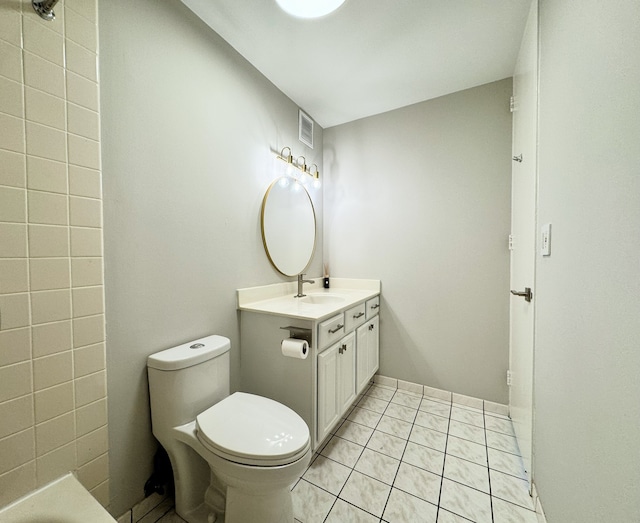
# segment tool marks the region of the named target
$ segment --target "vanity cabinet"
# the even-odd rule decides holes
[[[322,441],[327,436],[342,414],[352,404],[356,397],[355,367],[356,361],[355,334],[351,333],[335,344],[318,355],[318,411],[317,441]]]
[[[276,400],[297,412],[309,426],[314,452],[322,444],[378,368],[378,320],[380,284],[379,280],[352,280],[332,278],[332,287],[329,291],[319,288],[319,283],[306,286],[307,300],[295,298],[295,282],[238,290],[238,308],[240,312],[240,331],[239,350],[232,354],[232,362],[240,371],[240,382],[231,384],[233,389],[260,395]],[[303,337],[308,340],[310,349],[305,359],[283,356],[281,348],[282,340],[290,337]]]

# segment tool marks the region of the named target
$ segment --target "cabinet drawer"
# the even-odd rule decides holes
[[[318,327],[318,340],[319,350],[321,350],[328,345],[340,339],[345,334],[344,321],[344,314],[341,313],[333,317],[320,323]]]
[[[378,314],[380,305],[379,296],[375,296],[377,297],[372,298],[366,302],[366,319],[369,319]]]
[[[366,305],[364,302],[354,307],[353,307],[345,312],[345,332],[350,332],[366,321]]]

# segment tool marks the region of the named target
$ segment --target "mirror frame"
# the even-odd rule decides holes
[[[304,271],[309,265],[314,256],[317,243],[317,219],[313,202],[310,195],[305,186],[301,184],[296,180],[286,176],[282,176],[273,181],[267,190],[262,201],[261,212],[261,231],[264,249],[271,264],[277,271],[286,276],[296,276]],[[271,252],[268,245],[267,236],[265,229],[265,211],[268,199],[272,191],[282,179],[288,179],[290,184],[298,184],[300,188],[300,193],[305,195],[310,205],[313,222],[313,244],[308,258],[302,267],[296,272],[290,273],[278,265],[274,259],[275,253]]]

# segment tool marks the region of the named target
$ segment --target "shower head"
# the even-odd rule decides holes
[[[34,9],[44,20],[51,21],[55,19],[55,14],[53,11],[54,6],[57,4],[58,0],[32,0],[32,5]]]

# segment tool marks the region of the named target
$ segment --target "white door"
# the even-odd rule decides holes
[[[368,333],[368,378],[371,378],[379,368],[379,316],[376,316],[367,323]]]
[[[337,421],[339,416],[338,407],[338,355],[339,344],[336,344],[318,355],[318,414],[317,441],[321,443],[333,426]]]
[[[359,327],[356,332],[356,352],[357,350],[356,363],[357,370],[356,374],[357,392],[359,393],[362,391],[369,381],[369,361],[368,336],[369,322]]]
[[[339,404],[339,415],[343,414],[346,410],[353,402],[356,396],[356,353],[355,334],[351,333],[340,341],[338,360],[339,386],[340,391],[338,400]]]
[[[534,320],[535,288],[534,282],[536,247],[536,184],[537,174],[536,157],[537,125],[537,2],[533,1],[515,70],[513,90],[514,94],[513,135],[512,206],[511,296],[510,301],[510,368],[511,376],[510,399],[510,412],[528,479],[531,485],[532,472],[533,390]],[[527,288],[532,290],[533,298],[530,302],[523,295],[513,295],[514,291],[523,294]]]

